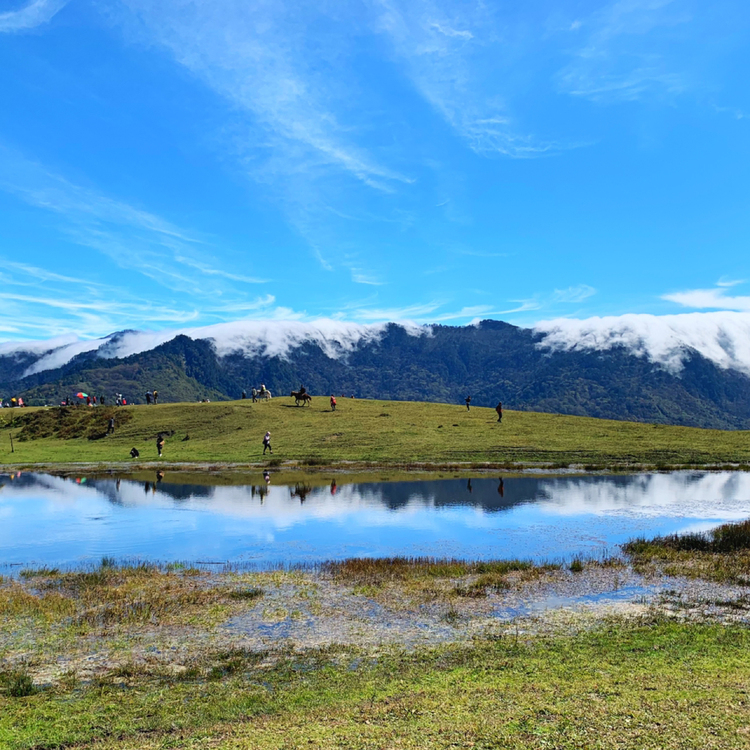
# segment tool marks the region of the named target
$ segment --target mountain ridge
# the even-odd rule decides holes
[[[356,341],[351,337],[332,349],[318,339],[300,340],[285,350],[277,346],[272,353],[246,354],[241,349],[223,353],[210,339],[194,339],[181,333],[149,350],[123,357],[101,356],[97,347],[82,351],[61,366],[26,374],[41,357],[20,351],[0,355],[0,389],[3,396],[20,395],[31,404],[56,403],[79,390],[110,397],[122,392],[130,401],[141,402],[146,390],[157,388],[163,401],[238,398],[242,391],[264,383],[276,395],[285,395],[303,383],[312,393],[377,398],[461,403],[467,394],[475,405],[494,406],[500,399],[508,408],[637,421],[730,429],[750,429],[750,377],[739,371],[721,367],[695,350],[685,350],[679,373],[632,352],[625,346],[612,346],[602,351],[587,349],[555,350],[544,346],[544,334],[493,319],[468,326],[432,326],[426,332],[392,323],[368,330],[368,335]],[[118,332],[104,339],[103,347],[126,337],[132,332]]]

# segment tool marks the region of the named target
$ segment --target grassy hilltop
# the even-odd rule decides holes
[[[710,430],[538,413],[506,411],[502,425],[498,424],[494,410],[433,403],[340,399],[337,412],[331,412],[326,397],[317,396],[310,407],[295,407],[293,399],[282,397],[253,405],[250,400],[212,403],[188,403],[125,407],[20,409],[0,411],[0,464],[15,464],[129,461],[131,447],[139,449],[141,462],[157,460],[156,435],[165,434],[164,462],[252,464],[263,460],[261,440],[266,430],[271,430],[274,454],[265,460],[317,463],[354,462],[385,464],[429,463],[434,464],[469,463],[522,464],[621,466],[636,464],[677,466],[750,462],[750,436],[747,432]],[[106,437],[107,420],[114,414],[116,433]],[[11,453],[11,433],[16,452]]]

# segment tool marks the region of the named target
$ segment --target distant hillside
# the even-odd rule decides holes
[[[750,429],[750,377],[741,372],[722,368],[693,350],[686,353],[680,372],[674,372],[616,345],[604,351],[584,350],[553,351],[539,346],[542,335],[498,321],[485,321],[478,325],[465,327],[435,326],[420,335],[392,323],[381,334],[354,342],[344,351],[331,352],[318,340],[296,342],[282,353],[234,351],[220,356],[211,341],[180,335],[147,351],[124,357],[107,357],[96,349],[78,354],[61,366],[23,375],[41,356],[17,351],[0,357],[0,387],[3,398],[21,394],[31,403],[55,403],[79,390],[112,398],[117,391],[136,402],[143,402],[145,390],[157,388],[163,401],[237,399],[242,391],[263,383],[276,395],[285,395],[303,383],[313,394],[354,394],[358,397],[460,403],[469,394],[476,405],[493,406],[501,399],[507,408],[639,421],[731,429]]]

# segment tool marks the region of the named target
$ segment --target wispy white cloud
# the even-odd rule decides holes
[[[341,41],[327,31],[326,26],[335,25],[335,12],[323,5],[299,5],[292,16],[282,3],[270,2],[245,3],[240,0],[228,0],[219,6],[209,0],[167,0],[156,4],[139,0],[126,0],[126,4],[137,13],[155,39],[171,51],[177,61],[189,69],[213,89],[243,111],[251,113],[273,142],[282,139],[306,149],[297,153],[297,169],[308,159],[307,169],[326,165],[339,167],[369,186],[379,190],[390,190],[389,182],[408,182],[409,178],[380,163],[373,155],[359,146],[350,134],[351,123],[340,119],[346,111],[344,91],[336,90],[341,77],[335,74],[336,57],[341,53]],[[314,55],[308,55],[311,39],[308,31],[311,24],[318,25],[319,36],[331,47],[316,47]]]
[[[716,288],[689,290],[662,295],[662,299],[676,303],[682,306],[697,309],[708,309],[742,311],[750,311],[750,296],[734,295],[729,294],[727,290],[739,283],[731,281],[718,284]]]
[[[382,119],[384,114],[368,110],[367,91],[355,72],[356,42],[363,12],[359,3],[336,4],[300,2],[290,8],[285,2],[228,0],[217,4],[211,0],[165,0],[156,4],[145,0],[124,0],[150,42],[154,41],[232,107],[226,118],[226,130],[232,137],[222,136],[222,144],[249,178],[265,186],[325,271],[340,265],[338,249],[343,244],[332,227],[330,211],[338,205],[351,205],[353,196],[385,198],[413,182],[413,177],[392,163],[392,149],[378,149],[368,137]]]
[[[432,301],[427,303],[408,305],[403,307],[381,308],[356,308],[351,311],[351,317],[356,320],[371,321],[393,321],[416,320],[424,318],[440,308],[443,303],[436,301]]]
[[[586,284],[580,284],[561,289],[556,289],[549,293],[539,293],[528,299],[512,300],[519,305],[510,309],[502,310],[499,314],[513,314],[543,310],[552,311],[559,310],[561,305],[576,304],[582,302],[596,294],[596,289]]]
[[[190,322],[200,316],[194,307],[176,305],[166,301],[140,297],[118,287],[93,281],[84,274],[77,278],[55,273],[24,263],[19,263],[0,257],[0,280],[2,287],[0,294],[0,329],[16,338],[67,334],[71,331],[87,335],[102,335],[117,329],[143,325],[165,325]]]
[[[169,300],[162,297],[140,296],[123,288],[93,281],[84,273],[78,278],[50,272],[44,269],[7,260],[0,256],[0,330],[12,339],[58,336],[73,333],[82,337],[106,335],[118,330],[144,327],[149,328],[188,324],[204,320],[222,320],[250,315],[264,319],[294,319],[308,316],[275,304],[276,298],[270,294],[252,298],[237,298],[202,300],[197,304],[185,304],[183,300]]]
[[[576,303],[581,302],[591,297],[596,294],[596,289],[586,284],[578,284],[580,285],[571,286],[564,289],[555,289],[551,297],[551,303]]]
[[[567,146],[524,133],[512,115],[507,99],[507,74],[510,64],[508,48],[503,43],[502,26],[488,5],[481,3],[457,7],[434,0],[373,0],[377,15],[376,28],[390,38],[396,55],[416,89],[466,141],[472,150],[481,155],[500,154],[516,158],[534,157],[562,150]]]
[[[557,78],[560,89],[574,96],[580,96],[597,101],[635,101],[647,95],[673,95],[684,91],[687,86],[686,74],[669,55],[669,35],[676,28],[692,20],[680,0],[618,0],[584,19],[577,19],[570,25],[571,43],[575,48],[571,62],[558,72]],[[583,41],[576,43],[578,36],[583,36]]]
[[[351,278],[355,283],[373,286],[381,286],[385,284],[380,278],[359,268],[351,268]]]
[[[210,241],[196,233],[182,229],[154,214],[76,184],[9,149],[0,146],[0,188],[17,196],[28,204],[50,213],[58,218],[60,231],[75,243],[94,249],[104,254],[120,267],[136,272],[173,291],[204,297],[230,292],[240,293],[244,285],[263,283],[263,279],[224,270],[212,249]],[[52,279],[53,275],[45,271],[45,278]]]
[[[735,120],[741,120],[750,118],[750,116],[744,111],[738,108],[734,107],[726,107],[714,106],[715,112],[722,114],[728,114],[732,116]]]
[[[25,5],[17,9],[0,13],[0,33],[16,33],[30,30],[47,23],[67,4],[68,0],[32,0]]]

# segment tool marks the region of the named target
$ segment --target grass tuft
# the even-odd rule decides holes
[[[18,698],[30,696],[37,692],[37,690],[29,673],[25,670],[16,670],[8,672],[0,673],[0,688],[10,697]]]
[[[24,569],[20,571],[19,575],[23,578],[27,579],[39,577],[45,577],[54,576],[59,574],[59,568],[51,568],[43,565],[42,567],[30,569]]]

